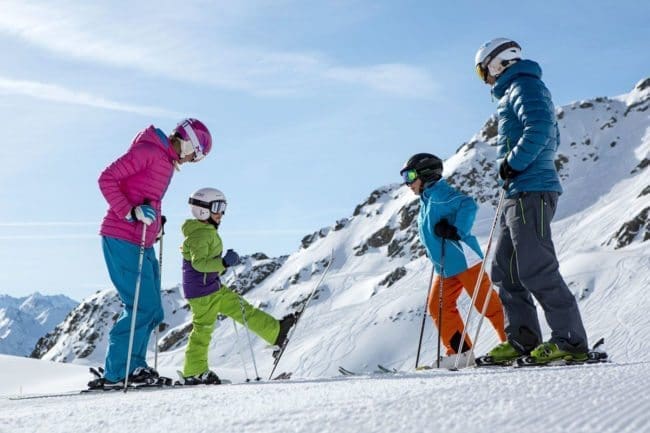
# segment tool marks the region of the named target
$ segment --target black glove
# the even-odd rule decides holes
[[[504,159],[500,166],[499,167],[499,175],[502,180],[506,181],[514,178],[521,173],[521,172],[514,169],[508,164],[507,159],[508,158],[504,158]]]
[[[224,267],[228,267],[236,265],[240,263],[240,258],[238,254],[233,250],[232,249],[228,249],[225,255],[223,256],[222,260]]]
[[[453,240],[457,241],[461,239],[455,226],[448,223],[447,219],[443,218],[434,226],[434,231],[436,235],[442,238],[447,239]]]
[[[161,217],[161,224],[160,229],[158,233],[156,238],[156,242],[160,241],[165,234],[165,232],[164,227],[167,220],[165,216],[163,214]]]

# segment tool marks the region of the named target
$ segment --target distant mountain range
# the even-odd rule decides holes
[[[431,265],[417,237],[418,198],[398,183],[377,188],[345,218],[305,236],[298,250],[288,256],[269,258],[260,253],[248,257],[236,268],[237,282],[230,271],[224,281],[245,294],[248,299],[279,318],[301,304],[322,273],[332,250],[334,263],[302,321],[283,360],[284,369],[303,376],[334,375],[339,364],[364,370],[378,362],[396,367],[412,367]],[[622,360],[649,359],[645,334],[650,327],[650,297],[646,296],[650,281],[650,78],[640,81],[630,93],[579,101],[556,109],[562,138],[556,161],[564,189],[552,227],[562,273],[578,301],[590,338],[606,337],[611,356]],[[122,307],[113,289],[105,289],[84,300],[51,332],[39,341],[31,356],[58,361],[89,363],[103,363],[107,334]],[[474,229],[484,247],[499,194],[495,161],[496,121],[493,117],[446,161],[444,175],[450,184],[475,198],[480,207]],[[178,286],[162,291],[166,314],[159,344],[162,365],[181,365],[191,324],[188,308]],[[240,363],[234,330],[229,321],[219,320],[214,333],[209,361],[216,366],[238,367]],[[268,368],[272,357],[264,355],[265,342],[253,339],[260,369]],[[437,335],[428,320],[424,345],[429,360]],[[493,331],[485,325],[478,352],[497,342]],[[459,305],[464,317],[469,301],[463,296]]]
[[[48,296],[35,293],[26,297],[16,298],[6,295],[0,295],[0,354],[6,354],[22,356],[30,355],[37,341],[45,334],[53,330],[79,303],[63,295]]]

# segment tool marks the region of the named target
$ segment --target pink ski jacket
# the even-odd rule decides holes
[[[107,167],[101,174],[98,180],[99,187],[109,206],[107,213],[102,222],[100,233],[103,236],[121,239],[139,245],[141,241],[143,227],[141,222],[128,222],[127,217],[133,207],[146,203],[153,207],[157,213],[156,221],[147,228],[145,247],[151,247],[154,243],[160,229],[161,201],[168,187],[174,172],[174,162],[180,159],[174,150],[169,140],[163,132],[153,126],[149,127],[137,134],[127,152]]]

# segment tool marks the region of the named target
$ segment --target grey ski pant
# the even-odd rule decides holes
[[[550,341],[557,344],[561,349],[573,352],[586,352],[588,348],[587,337],[576,301],[559,272],[559,266],[551,236],[550,224],[556,209],[558,197],[557,192],[523,192],[512,198],[505,199],[491,270],[491,279],[498,288],[505,315],[505,331],[509,342],[523,353],[527,353],[543,341],[536,308],[532,296],[538,301],[544,311],[547,322],[552,331]]]

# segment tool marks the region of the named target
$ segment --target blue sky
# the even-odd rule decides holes
[[[213,132],[214,150],[201,164],[187,165],[173,179],[163,204],[169,222],[164,254],[163,287],[180,282],[179,225],[188,217],[187,196],[202,186],[220,187],[228,196],[229,208],[220,231],[226,247],[245,253],[289,254],[298,248],[301,237],[346,216],[378,186],[399,181],[398,168],[411,153],[429,151],[446,158],[477,131],[496,108],[487,87],[475,77],[473,55],[482,42],[501,35],[519,40],[525,57],[539,61],[557,105],[592,97],[625,93],[650,73],[648,4],[634,1],[519,2],[415,1],[219,1],[191,0],[121,1],[3,0],[0,16],[0,114],[5,162],[0,173],[0,292],[20,296],[36,291],[67,294],[77,300],[110,285],[96,231],[107,207],[96,185],[100,171],[125,151],[135,133],[152,123],[168,132],[184,116],[201,118]]]

